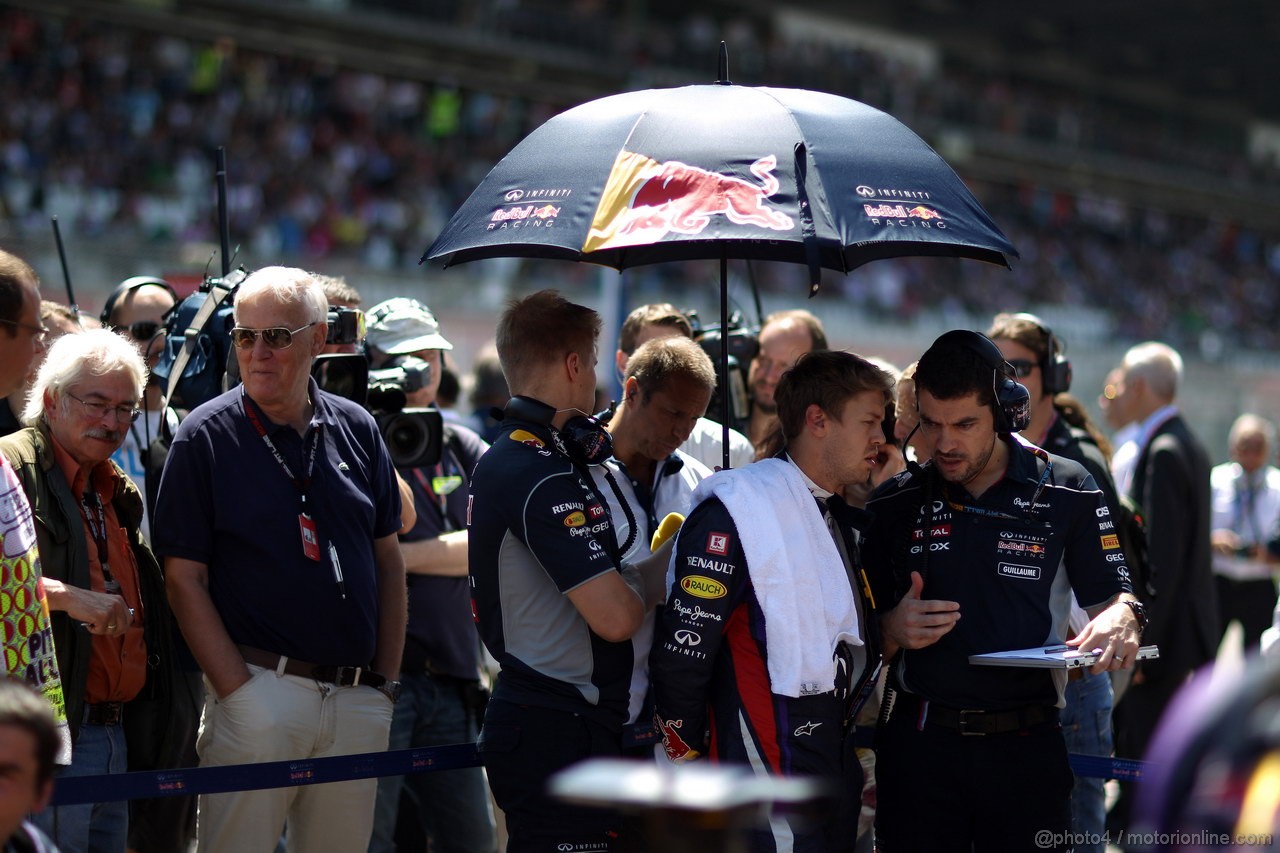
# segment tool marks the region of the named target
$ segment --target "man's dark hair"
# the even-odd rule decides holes
[[[42,787],[53,776],[56,758],[61,744],[57,723],[52,708],[46,699],[22,682],[6,678],[0,678],[0,726],[12,726],[29,732],[35,741],[35,749],[37,764],[37,784]]]
[[[632,311],[623,322],[619,335],[619,349],[628,356],[632,355],[638,345],[637,341],[641,332],[651,326],[660,326],[672,328],[685,338],[693,338],[693,328],[687,316],[670,303],[654,303],[640,306]]]
[[[504,375],[512,393],[522,393],[532,376],[548,365],[558,362],[572,352],[586,359],[592,355],[596,346],[601,326],[600,315],[590,308],[570,302],[557,291],[549,288],[518,299],[510,300],[499,321],[496,336],[496,346]]]
[[[945,341],[940,343],[936,342],[920,359],[914,375],[917,391],[925,390],[938,400],[954,400],[976,392],[978,402],[984,406],[992,406],[994,399],[994,369],[981,355],[970,348],[954,341]]]
[[[778,383],[775,396],[782,439],[790,442],[803,430],[807,408],[815,403],[830,417],[839,419],[848,400],[866,391],[879,391],[887,404],[891,400],[894,378],[891,374],[862,357],[844,351],[816,350],[802,355],[793,367],[783,374]]]
[[[16,336],[18,329],[8,323],[19,322],[25,298],[26,288],[38,284],[38,278],[30,265],[19,257],[0,249],[0,320],[5,320],[6,333],[10,336]]]
[[[791,320],[803,327],[809,332],[812,350],[828,350],[828,340],[822,323],[815,315],[805,309],[789,309],[772,313],[764,318],[761,329],[784,320]]]

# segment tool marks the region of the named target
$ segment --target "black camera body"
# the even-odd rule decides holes
[[[394,464],[398,468],[426,467],[437,464],[441,458],[443,443],[443,418],[438,409],[407,407],[407,394],[420,389],[429,380],[430,364],[417,359],[406,359],[404,363],[388,369],[371,371],[365,355],[358,354],[329,354],[318,356],[312,368],[312,374],[322,389],[354,401],[367,409],[374,417]]]
[[[353,308],[330,306],[328,310],[326,340],[327,345],[356,345],[365,339],[365,317],[361,310]]]
[[[723,399],[727,392],[729,400],[729,426],[744,433],[751,412],[748,390],[748,376],[751,363],[759,352],[759,330],[746,325],[740,312],[735,312],[730,316],[727,333],[723,333],[719,326],[702,327],[695,310],[684,311],[693,327],[694,339],[711,359],[716,369],[717,385],[707,409],[706,417],[719,423],[723,420]],[[729,369],[727,379],[728,388],[723,387],[726,379],[720,371],[722,354],[727,345]]]

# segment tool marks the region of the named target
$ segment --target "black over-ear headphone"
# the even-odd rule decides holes
[[[995,344],[988,338],[980,333],[968,330],[952,330],[939,337],[929,349],[960,346],[978,355],[993,371],[992,385],[994,398],[993,411],[996,431],[1000,433],[1020,432],[1030,424],[1030,396],[1027,388],[1016,381],[1014,371]]]
[[[131,292],[145,286],[154,285],[161,287],[168,291],[176,304],[179,300],[176,291],[168,282],[160,278],[148,276],[135,276],[122,281],[112,292],[108,297],[99,316],[100,321],[105,325],[111,325],[111,317],[118,302]]]
[[[1033,324],[1043,332],[1047,339],[1045,353],[1040,362],[1043,392],[1052,395],[1069,391],[1073,376],[1072,367],[1065,355],[1065,345],[1060,346],[1052,330],[1035,315],[1028,313],[1017,313],[1013,317]]]
[[[612,438],[599,419],[588,415],[577,415],[569,419],[558,431],[563,441],[563,450],[575,462],[584,465],[598,464],[612,456]],[[557,411],[554,407],[529,397],[513,396],[501,412],[495,408],[491,410],[494,415],[502,414],[502,418],[513,417],[549,427]]]

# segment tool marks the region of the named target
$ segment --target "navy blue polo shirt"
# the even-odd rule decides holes
[[[1131,592],[1127,569],[1110,512],[1090,474],[1076,461],[1046,454],[1051,466],[1020,442],[1002,436],[1010,448],[1006,475],[975,500],[961,487],[940,482],[930,464],[897,475],[874,492],[867,508],[873,518],[862,553],[880,611],[892,609],[908,590],[912,570],[924,574],[923,598],[959,602],[961,621],[937,642],[924,648],[904,650],[893,670],[896,686],[940,704],[967,709],[1005,709],[1034,704],[1061,704],[1061,683],[1046,670],[969,665],[970,655],[1061,643],[1066,637],[1072,590],[1082,607],[1098,606],[1120,592]]]
[[[321,665],[367,666],[373,658],[377,640],[378,604],[374,540],[395,533],[400,525],[400,497],[390,459],[373,417],[351,401],[319,390],[313,379],[310,393],[316,407],[305,438],[287,425],[275,425],[259,412],[259,419],[292,472],[299,478],[306,469],[304,453],[317,429],[320,433],[307,505],[317,529],[321,560],[310,560],[303,552],[299,516],[302,506],[300,493],[244,412],[252,404],[238,386],[192,411],[178,429],[163,470],[152,528],[154,548],[158,554],[207,564],[210,595],[232,641]],[[336,548],[345,586],[345,600],[340,593],[330,557],[330,543]]]

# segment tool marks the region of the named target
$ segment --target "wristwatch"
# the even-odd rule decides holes
[[[1123,603],[1129,607],[1133,613],[1138,623],[1138,629],[1140,634],[1144,632],[1148,624],[1148,616],[1145,606],[1141,601],[1135,600],[1124,600]]]
[[[402,682],[389,680],[376,688],[380,692],[384,694],[395,705],[402,694]]]

